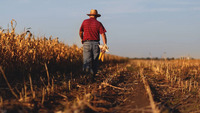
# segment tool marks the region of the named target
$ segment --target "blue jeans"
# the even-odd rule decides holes
[[[87,41],[83,43],[83,71],[88,71],[86,72],[91,71],[89,72],[95,75],[97,73],[98,69],[98,59],[100,51],[99,44],[99,42],[91,41]]]

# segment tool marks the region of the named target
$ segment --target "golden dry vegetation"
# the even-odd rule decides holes
[[[199,87],[200,79],[200,60],[194,60],[180,59],[178,60],[135,60],[133,61],[131,69],[137,68],[138,72],[142,79],[145,78],[151,88],[145,87],[147,89],[147,93],[150,89],[154,99],[155,102],[152,103],[157,103],[157,105],[153,105],[152,109],[153,108],[156,108],[154,112],[155,113],[157,113],[157,110],[160,109],[159,113],[160,112],[166,113],[171,112],[175,113],[176,112],[187,113],[191,112],[195,112],[196,113],[200,111],[200,85]]]
[[[132,108],[137,105],[137,104],[133,97],[139,92],[136,88],[143,85],[146,92],[142,92],[149,98],[143,102],[149,102],[150,100],[147,112],[162,113],[181,112],[185,113],[192,112],[200,112],[200,91],[199,87],[200,77],[200,60],[188,60],[184,59],[180,60],[132,60],[127,58],[106,54],[105,57],[105,61],[103,62],[97,75],[97,83],[88,83],[89,77],[81,73],[82,67],[82,49],[75,45],[70,46],[59,41],[58,38],[35,37],[29,30],[27,30],[20,34],[15,33],[16,21],[12,19],[11,24],[11,29],[0,30],[0,108],[0,112],[16,110],[20,112],[46,112],[69,113],[78,112],[76,113],[91,112],[113,112],[114,108],[115,107],[119,106],[119,111],[123,108],[119,105],[126,104],[127,101],[133,101],[129,111],[138,111],[145,112],[145,108]],[[128,97],[132,97],[129,100]]]
[[[51,98],[64,100],[67,96],[65,95],[66,91],[70,91],[76,88],[77,83],[84,81],[85,79],[81,73],[82,67],[82,49],[75,45],[70,46],[59,41],[58,38],[35,37],[29,30],[27,30],[20,34],[15,33],[16,21],[12,19],[11,24],[11,28],[5,29],[1,28],[0,33],[0,86],[1,90],[0,95],[0,113],[2,108],[10,107],[10,103],[12,103],[12,108],[16,106],[22,106],[30,110],[24,110],[24,112],[33,112],[43,107],[45,102],[51,102]],[[113,55],[106,54],[104,64],[123,62],[128,59],[121,57]],[[75,92],[75,94],[73,92],[68,94],[73,95],[69,104],[74,103],[74,98],[78,97]],[[87,97],[87,95],[82,95]]]
[[[16,72],[20,72],[24,77],[27,73],[26,72],[32,73],[35,74],[38,70],[40,71],[44,68],[47,63],[49,70],[53,71],[57,71],[59,69],[58,71],[68,72],[70,72],[73,70],[79,69],[82,64],[82,48],[80,48],[76,45],[74,45],[70,46],[61,42],[56,38],[52,39],[52,37],[47,38],[45,37],[36,37],[28,30],[23,33],[19,34],[15,33],[16,21],[12,19],[11,24],[11,30],[7,29],[8,30],[1,30],[0,33],[0,65],[6,70],[8,70],[9,75],[12,75],[12,72],[16,74]],[[108,61],[112,61],[120,59],[120,57],[112,55],[106,55],[106,60]]]

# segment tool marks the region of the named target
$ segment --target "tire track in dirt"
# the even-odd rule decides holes
[[[132,64],[128,67],[128,73],[132,73],[128,76],[125,77],[127,77],[127,81],[123,81],[125,82],[124,87],[128,88],[126,89],[132,89],[128,91],[130,92],[128,93],[124,93],[125,101],[119,105],[114,108],[113,112],[116,113],[148,113],[152,113],[152,107],[151,109],[149,98],[144,86],[144,83],[142,81],[141,76],[138,68]]]
[[[71,81],[71,86],[72,90],[68,89],[68,93],[64,94],[58,93],[60,94],[56,96],[62,95],[62,99],[56,100],[55,105],[47,102],[51,101],[45,101],[46,105],[36,111],[38,112],[43,111],[41,112],[70,113],[76,112],[79,113],[89,113],[87,112],[96,113],[104,112],[111,113],[152,113],[152,110],[148,94],[145,89],[139,69],[134,63],[130,62],[127,63],[118,64],[115,66],[111,65],[106,67],[107,68],[102,68],[97,76],[97,81],[94,83],[89,83],[83,79],[79,80],[81,78],[73,79],[76,81]],[[51,97],[54,98],[57,93],[56,93]],[[65,90],[61,88],[60,91],[62,92]],[[89,78],[85,78],[86,80]]]
[[[124,91],[124,96],[125,98],[123,102],[114,108],[112,112],[115,113],[125,113],[123,112],[130,113],[159,113],[161,112],[159,107],[163,106],[162,107],[162,110],[165,110],[164,109],[168,111],[167,109],[169,109],[157,102],[156,103],[154,98],[157,96],[157,92],[156,91],[148,79],[150,79],[148,76],[144,75],[143,68],[137,66],[137,64],[130,62],[128,65],[126,73],[129,73],[128,77],[127,75],[126,78],[128,80],[125,80],[123,86],[120,87],[126,87],[126,89],[132,89],[128,91],[130,92],[129,93],[125,93]]]
[[[152,93],[150,87],[145,79],[144,75],[140,71],[135,65],[130,62],[128,64],[124,64],[117,67],[118,74],[113,73],[113,70],[110,75],[105,78],[101,83],[96,84],[96,87],[101,87],[101,95],[99,95],[99,91],[92,95],[95,95],[100,98],[94,101],[98,101],[102,100],[110,103],[110,105],[103,105],[103,104],[94,106],[98,109],[98,107],[107,109],[103,111],[100,111],[93,109],[94,111],[99,112],[121,113],[159,113],[158,109],[157,109],[151,93]],[[147,89],[146,85],[147,86],[149,87]]]

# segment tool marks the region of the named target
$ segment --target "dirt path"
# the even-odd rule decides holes
[[[137,62],[127,62],[114,65],[109,64],[102,66],[96,78],[96,82],[92,83],[88,81],[90,81],[90,77],[86,75],[80,75],[80,72],[76,73],[72,73],[64,76],[69,78],[58,78],[54,77],[54,83],[51,88],[53,88],[53,92],[48,92],[43,85],[43,90],[39,89],[35,90],[37,95],[35,99],[31,99],[31,91],[27,89],[27,101],[20,101],[13,98],[2,100],[0,97],[0,113],[63,113],[159,113],[158,110],[162,113],[188,113],[188,111],[198,111],[195,113],[198,113],[199,99],[198,101],[199,96],[198,93],[191,93],[179,88],[174,85],[174,87],[168,82],[160,75],[155,76],[155,74],[150,68],[146,68],[138,65]],[[43,93],[46,95],[42,95],[41,91],[46,91]],[[25,85],[29,88],[29,84]]]
[[[129,80],[123,85],[128,89],[132,89],[127,93],[123,93],[126,95],[124,95],[125,99],[123,103],[115,107],[113,111],[111,112],[122,113],[142,113],[140,112],[146,113],[151,112],[150,104],[147,93],[146,92],[146,91],[142,82],[140,79],[141,78],[137,78],[134,76],[129,76],[131,77],[127,79]]]
[[[139,65],[135,62],[130,62],[128,63],[121,64],[114,66],[112,65],[102,68],[100,72],[97,77],[97,82],[90,84],[84,84],[79,87],[79,92],[85,92],[85,94],[90,94],[92,98],[89,103],[84,103],[85,106],[83,107],[82,112],[89,113],[87,112],[100,113],[104,112],[111,113],[160,113],[158,112],[165,113],[179,113],[181,112],[186,113],[191,112],[198,113],[200,105],[198,93],[191,93],[186,90],[181,89],[175,85],[171,87],[171,83],[167,82],[162,75],[156,75],[154,71],[152,71],[147,65],[147,67]],[[65,111],[60,113],[66,113]],[[149,64],[146,61],[145,63]]]
[[[139,73],[139,70],[132,66],[134,65],[130,62],[131,63],[121,65],[117,67],[114,68],[116,69],[117,68],[118,72],[116,75],[112,72],[116,72],[112,70],[111,73],[107,70],[106,74],[111,74],[102,82],[105,82],[106,80],[107,86],[103,91],[104,93],[101,95],[99,99],[102,99],[107,101],[111,103],[109,106],[106,106],[102,105],[98,107],[103,107],[108,109],[109,110],[105,112],[116,113],[152,113],[152,107],[151,109],[149,98],[143,82]],[[98,83],[94,85],[100,86],[103,83]]]
[[[195,87],[190,89],[190,87],[186,87],[188,82],[188,81],[182,81],[184,80],[184,76],[178,80],[174,78],[169,81],[166,77],[165,72],[169,72],[163,70],[162,73],[155,72],[155,67],[160,65],[160,63],[166,63],[163,61],[158,62],[159,65],[153,66],[149,63],[153,63],[150,61],[144,61],[138,61],[132,61],[124,63],[112,64],[106,64],[102,66],[96,78],[96,82],[90,83],[90,77],[79,72],[75,73],[71,73],[68,75],[52,76],[54,77],[49,79],[52,81],[48,88],[46,79],[41,77],[41,81],[35,82],[41,85],[36,86],[33,82],[34,87],[32,88],[35,92],[35,98],[32,98],[32,93],[29,82],[19,84],[23,90],[27,87],[26,93],[21,94],[22,98],[18,100],[13,97],[8,88],[1,89],[0,102],[0,113],[69,113],[160,113],[187,113],[191,112],[195,113],[199,113],[200,108],[199,84],[193,84]],[[187,70],[185,69],[179,72],[183,71],[187,72]],[[187,84],[184,87],[184,82]],[[192,86],[192,82],[190,82],[191,86]],[[14,87],[19,89],[20,87]],[[164,64],[160,66],[165,66]],[[177,84],[180,82],[182,84]],[[190,68],[187,69],[190,71]]]
[[[71,113],[75,112],[80,113],[86,112],[85,113],[91,112],[96,113],[100,112],[119,113],[151,113],[152,111],[150,104],[149,99],[140,76],[137,68],[132,66],[134,65],[129,63],[122,64],[112,65],[107,65],[107,67],[101,70],[97,76],[97,81],[94,83],[89,83],[87,80],[89,79],[84,77],[70,80],[70,85],[56,84],[55,88],[57,88],[53,94],[45,98],[43,105],[38,101],[34,101],[34,103],[30,102],[24,104],[23,102],[17,102],[17,100],[11,100],[10,102],[16,101],[14,103],[10,103],[6,100],[3,102],[8,102],[1,107],[0,112],[8,113],[12,113],[14,111],[17,113],[17,111],[27,113],[25,112],[34,113],[36,112],[41,113]],[[27,104],[29,106],[23,106]]]

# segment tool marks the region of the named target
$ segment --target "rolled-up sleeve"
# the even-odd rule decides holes
[[[99,33],[102,34],[106,32],[106,30],[103,25],[104,24],[100,23]]]

